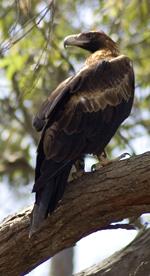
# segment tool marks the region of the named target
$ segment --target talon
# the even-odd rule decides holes
[[[121,155],[124,155],[125,158],[127,154],[129,156],[131,157],[131,154],[127,153],[125,153]]]
[[[100,170],[102,167],[103,166],[107,164],[105,163],[104,165],[102,160],[101,159],[98,163],[94,164],[91,168],[95,170],[92,171]]]
[[[129,153],[124,153],[122,154],[116,158],[112,159],[107,158],[107,157],[106,153],[105,155],[103,154],[99,156],[97,156],[99,160],[100,161],[96,164],[92,165],[91,169],[92,171],[94,170],[98,170],[102,167],[108,164],[115,162],[122,160],[121,159],[126,157],[126,155],[131,156]]]
[[[76,172],[73,172],[72,175],[73,179],[77,179]]]
[[[72,173],[72,177],[75,179],[82,177],[86,172],[84,170],[80,170],[76,172],[74,172]]]
[[[130,157],[132,156],[128,153],[124,153],[122,154],[118,157],[112,160],[116,161],[114,160],[119,161],[121,159],[126,157],[126,155],[130,156]]]
[[[91,172],[95,170],[96,166],[96,164],[93,164],[91,167]]]

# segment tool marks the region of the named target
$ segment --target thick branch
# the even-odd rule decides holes
[[[143,228],[134,240],[127,246],[101,262],[100,263],[89,268],[73,276],[114,276],[118,275],[125,276],[129,275],[130,276],[148,276],[150,271],[150,249],[149,251],[150,245],[150,229],[145,230],[144,228]]]
[[[100,171],[87,174],[79,179],[68,183],[65,193],[55,212],[46,220],[38,231],[29,239],[28,237],[29,223],[29,219],[32,208],[32,206],[25,209],[13,216],[9,217],[1,224],[0,231],[0,275],[11,275],[16,276],[25,274],[44,261],[65,248],[73,245],[81,238],[95,231],[106,228],[112,222],[121,220],[124,218],[142,214],[150,211],[150,152],[142,155],[138,156],[103,167]]]

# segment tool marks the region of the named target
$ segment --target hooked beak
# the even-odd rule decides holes
[[[64,41],[64,46],[66,49],[66,46],[83,46],[83,44],[88,42],[89,41],[82,38],[81,40],[81,34],[77,34],[79,35],[71,35],[66,37]]]

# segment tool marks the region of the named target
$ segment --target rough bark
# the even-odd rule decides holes
[[[114,254],[108,258],[104,260],[98,264],[91,267],[81,272],[74,275],[75,276],[114,276],[118,275],[125,276],[149,276],[150,274],[150,249],[149,251],[150,245],[150,229],[145,230],[145,228],[143,228],[134,240],[127,246]]]
[[[64,249],[73,245],[83,237],[95,231],[107,228],[111,222],[122,220],[124,218],[142,214],[150,211],[150,152],[142,155],[138,156],[105,166],[100,171],[86,174],[81,178],[68,183],[65,193],[55,212],[46,220],[45,220],[40,228],[30,239],[28,238],[29,222],[32,206],[28,207],[17,214],[7,218],[0,226],[0,275],[11,275],[16,276],[25,274],[52,256]]]

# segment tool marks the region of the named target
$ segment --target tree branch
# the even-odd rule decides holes
[[[145,228],[143,228],[132,242],[124,248],[115,253],[111,256],[96,265],[93,266],[81,272],[74,275],[75,276],[114,276],[118,275],[125,276],[129,275],[130,276],[148,276],[150,271],[150,249],[149,251],[150,243],[150,229],[145,230]]]
[[[65,193],[55,212],[49,218],[44,221],[41,227],[30,239],[28,238],[29,224],[29,218],[33,206],[28,207],[17,214],[7,218],[0,224],[0,275],[23,275],[46,260],[62,250],[74,244],[83,237],[95,231],[109,227],[110,223],[122,220],[124,218],[142,214],[150,211],[150,152],[105,166],[100,171],[96,172],[88,173],[84,176],[67,184]]]

